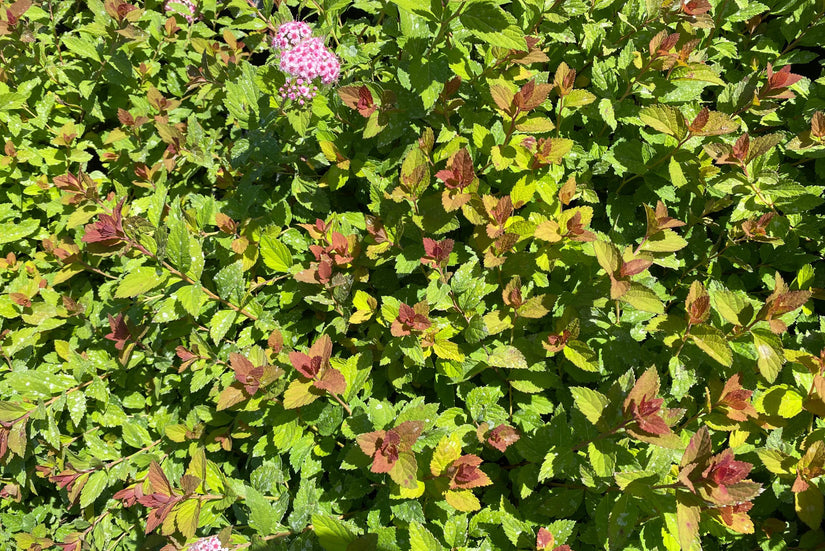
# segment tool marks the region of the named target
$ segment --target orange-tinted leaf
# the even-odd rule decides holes
[[[330,367],[324,371],[320,379],[314,382],[314,387],[336,394],[341,394],[345,392],[346,388],[346,381],[343,375],[339,370]]]
[[[168,481],[165,474],[159,464],[153,460],[150,464],[148,472],[148,479],[152,492],[162,494],[166,496],[172,496],[173,492],[172,488]]]

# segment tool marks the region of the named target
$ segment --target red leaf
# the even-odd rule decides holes
[[[803,78],[801,75],[790,73],[791,67],[790,65],[785,66],[775,73],[770,62],[767,67],[768,86],[770,90],[777,90],[789,87]]]
[[[361,116],[368,119],[370,116],[377,108],[374,102],[372,94],[368,87],[363,85],[358,90],[358,101],[355,107]]]
[[[629,277],[641,273],[653,264],[652,260],[642,259],[635,259],[627,262],[623,262],[620,271],[620,277]]]
[[[326,365],[329,361],[332,351],[332,341],[328,335],[321,335],[311,347],[309,351],[309,356],[317,356],[321,358],[322,365]]]
[[[691,0],[687,2],[683,0],[681,5],[681,9],[685,14],[693,16],[705,14],[711,10],[711,5],[708,0]]]
[[[318,374],[321,366],[321,360],[317,357],[311,357],[303,353],[294,351],[289,353],[290,364],[305,377],[312,379]]]
[[[359,435],[356,439],[356,441],[365,455],[372,457],[375,453],[380,441],[384,439],[386,432],[382,430],[376,431]]]
[[[536,543],[536,548],[538,551],[542,551],[550,549],[555,543],[555,539],[552,533],[542,526],[538,531]]]
[[[448,260],[449,256],[453,249],[454,243],[453,239],[446,239],[438,242],[430,238],[423,238],[423,243],[425,251],[425,257],[421,257],[421,262],[426,264],[430,263],[436,265],[440,265]]]
[[[750,141],[748,133],[744,133],[735,143],[733,147],[733,153],[734,157],[740,161],[742,161],[746,158],[750,148]]]
[[[85,226],[85,232],[82,238],[83,243],[92,243],[97,244],[102,247],[114,247],[120,245],[126,238],[122,225],[122,217],[121,212],[125,199],[122,199],[113,210],[112,215],[102,214],[99,216],[98,221]]]
[[[490,431],[487,441],[490,445],[502,452],[506,451],[506,449],[520,439],[520,436],[517,430],[512,427],[502,424]]]
[[[346,389],[346,381],[342,373],[337,369],[329,367],[324,372],[320,379],[314,382],[314,387],[336,394],[342,394]]]
[[[109,334],[105,335],[105,338],[114,342],[116,349],[123,350],[127,342],[132,339],[132,336],[126,323],[125,323],[123,314],[121,313],[115,318],[108,314],[108,319],[111,331]]]

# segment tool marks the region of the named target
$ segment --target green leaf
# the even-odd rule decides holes
[[[564,99],[564,107],[569,108],[584,106],[589,104],[595,101],[596,96],[586,90],[578,89],[573,89]]]
[[[0,422],[9,423],[16,420],[26,414],[31,409],[23,404],[12,402],[2,401],[0,404]]]
[[[687,133],[687,124],[684,117],[678,108],[666,105],[655,105],[644,108],[640,111],[639,116],[642,122],[658,131],[675,137],[680,140],[685,137]]]
[[[489,356],[487,361],[490,366],[502,368],[525,369],[528,367],[525,357],[517,348],[507,345],[502,345],[493,350]]]
[[[86,409],[86,395],[81,391],[77,391],[66,394],[66,408],[68,411],[73,423],[77,426],[79,425],[85,415]]]
[[[464,356],[459,349],[457,344],[447,340],[437,339],[433,345],[433,349],[435,353],[439,358],[456,361],[460,362],[464,360]]]
[[[279,273],[285,273],[289,272],[293,262],[292,255],[288,248],[278,240],[279,229],[275,228],[271,228],[262,234],[259,247],[259,251],[265,265],[272,270]]]
[[[166,253],[176,268],[184,273],[188,272],[192,264],[192,259],[189,253],[189,232],[185,224],[181,220],[177,219],[170,222]]]
[[[613,274],[618,271],[621,265],[621,257],[616,247],[612,243],[601,241],[596,241],[592,243],[598,263],[605,271],[609,275]]]
[[[769,383],[773,383],[780,373],[783,363],[782,345],[780,339],[774,335],[770,333],[754,330],[752,333],[754,345],[757,352],[757,364],[759,371],[762,375]]]
[[[722,290],[715,291],[711,290],[710,294],[715,310],[727,321],[735,325],[744,326],[748,324],[752,315],[752,309],[745,299],[737,294],[730,291]]]
[[[464,27],[477,37],[491,45],[509,49],[525,51],[527,50],[524,34],[517,25],[514,17],[492,2],[472,2],[465,7],[459,18]]]
[[[418,15],[422,15],[431,20],[435,20],[436,18],[433,12],[426,2],[419,0],[391,0],[393,4],[406,11]]]
[[[225,84],[226,88],[226,95],[224,99],[224,104],[229,112],[238,122],[242,128],[248,128],[256,126],[259,115],[259,108],[258,104],[261,92],[255,81],[255,67],[248,63],[239,65],[242,69],[241,74],[227,80]]]
[[[733,352],[723,333],[719,330],[713,327],[703,324],[691,327],[690,336],[693,342],[703,351],[716,361],[723,365],[731,367],[733,359]]]
[[[347,546],[357,538],[349,528],[340,521],[332,517],[317,514],[312,516],[312,522],[313,530],[317,537],[322,547],[327,551],[347,551]]]
[[[578,340],[573,340],[568,342],[563,349],[563,353],[565,357],[580,369],[590,372],[599,372],[598,355],[585,343]]]
[[[304,382],[300,380],[294,379],[284,393],[283,398],[283,405],[285,409],[294,409],[311,403],[319,397],[318,391],[313,392],[314,388],[312,380]]]
[[[430,551],[442,549],[441,545],[438,541],[424,526],[417,522],[411,522],[409,526],[410,540],[410,547],[411,551]]]
[[[637,310],[656,314],[660,314],[664,313],[664,305],[652,290],[636,282],[631,282],[630,288],[621,296],[620,300],[627,303]]]
[[[102,493],[106,487],[108,482],[108,477],[105,470],[98,470],[90,475],[80,494],[80,507],[85,508],[92,504]]]
[[[794,457],[789,456],[778,450],[765,448],[755,450],[758,456],[767,470],[774,474],[781,475],[791,475],[795,474],[797,461]]]
[[[186,500],[179,504],[176,508],[175,521],[178,528],[182,535],[187,538],[193,538],[198,526],[201,509],[201,503],[199,499],[195,498]]]
[[[210,337],[216,345],[221,342],[233,324],[238,315],[234,310],[220,310],[210,319]]]
[[[115,298],[124,298],[135,297],[143,294],[160,285],[165,282],[168,276],[167,273],[156,268],[145,267],[141,267],[127,273],[121,281],[115,294]]]
[[[99,63],[102,61],[96,49],[96,45],[89,40],[78,36],[69,35],[65,35],[61,38],[61,42],[72,52],[84,58],[87,58]]]
[[[600,100],[598,105],[599,111],[604,121],[612,130],[616,130],[617,126],[617,122],[615,118],[614,109],[610,99],[604,98]]]
[[[687,241],[670,229],[666,229],[653,235],[647,239],[640,250],[652,252],[675,252],[680,250],[688,245]]]
[[[268,500],[259,492],[252,487],[246,486],[246,498],[243,503],[250,509],[249,526],[255,530],[259,535],[264,536],[272,534],[276,531],[278,524],[274,517],[274,511]]]
[[[607,530],[608,538],[608,549],[612,550],[617,549],[624,549],[624,545],[628,539],[636,530],[636,522],[639,515],[639,511],[633,501],[634,498],[628,493],[623,493],[616,502],[610,512]]]
[[[32,218],[28,218],[18,222],[6,222],[0,225],[0,244],[13,243],[17,242],[35,232],[40,226],[39,220]]]
[[[795,494],[795,507],[798,517],[812,530],[820,529],[823,521],[823,514],[825,511],[825,502],[822,491],[815,485],[811,484],[806,490]]]
[[[586,387],[571,387],[570,390],[573,396],[575,405],[588,420],[595,425],[597,425],[609,402],[608,398],[604,395],[596,391]]]
[[[804,399],[798,392],[786,385],[776,385],[767,390],[766,392],[757,396],[754,400],[754,406],[757,411],[773,416],[779,416],[787,419],[792,418],[802,412]]]
[[[178,301],[189,314],[195,318],[197,318],[200,312],[201,307],[206,297],[200,285],[187,285],[177,290],[175,294]]]
[[[677,520],[680,545],[683,550],[690,550],[699,539],[699,526],[701,511],[700,502],[695,503],[696,499],[692,496],[687,496],[685,493],[681,492],[677,494]]]
[[[389,472],[391,479],[401,487],[411,489],[417,488],[417,471],[418,467],[414,454],[410,452],[400,452],[398,459]]]
[[[151,437],[146,429],[134,421],[126,421],[122,426],[123,441],[133,447],[138,449],[148,445],[151,441]]]

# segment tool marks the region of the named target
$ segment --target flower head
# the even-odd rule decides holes
[[[210,537],[201,539],[189,546],[188,551],[228,551],[228,549],[223,547],[217,536],[212,536]]]
[[[340,74],[340,63],[335,54],[325,47],[322,38],[312,37],[310,27],[304,23],[292,21],[281,25],[272,43],[273,47],[281,52],[279,67],[288,76],[285,84],[279,89],[281,99],[295,101],[300,105],[304,105],[306,101],[311,100],[317,95],[318,87],[315,83],[319,79],[321,84],[328,85],[336,81]]]
[[[281,70],[297,79],[297,85],[308,83],[319,77],[323,84],[331,84],[338,79],[340,72],[340,64],[335,54],[325,47],[321,38],[317,37],[309,37],[300,42],[292,48],[283,52],[281,57],[280,66]]]

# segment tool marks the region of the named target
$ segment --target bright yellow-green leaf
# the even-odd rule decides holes
[[[437,356],[443,359],[452,360],[460,362],[464,360],[464,354],[459,349],[456,343],[443,339],[439,339],[434,342],[433,349]]]
[[[445,498],[448,504],[460,511],[465,512],[471,512],[479,510],[481,507],[479,500],[470,490],[448,490],[445,494]]]
[[[319,395],[317,392],[312,392],[313,388],[312,381],[303,382],[298,379],[294,379],[284,393],[283,398],[283,407],[286,409],[294,409],[306,405],[315,401]]]
[[[727,366],[731,366],[733,359],[733,353],[723,333],[716,328],[703,324],[691,327],[690,336],[693,341],[698,347],[712,358],[721,364]]]
[[[687,125],[684,116],[678,108],[666,105],[654,105],[642,109],[639,114],[639,117],[644,123],[658,131],[675,137],[679,139],[683,138],[687,133]]]
[[[570,390],[573,396],[576,408],[594,425],[598,423],[609,402],[606,396],[596,391],[586,387],[571,387]]]
[[[433,453],[430,469],[433,476],[440,476],[449,465],[461,456],[461,437],[454,433],[449,436],[445,436],[440,440]]]

